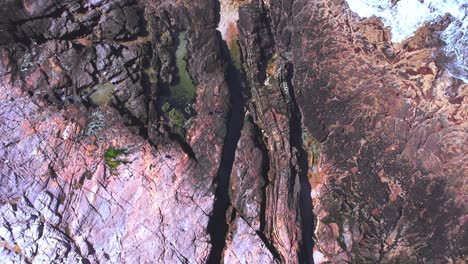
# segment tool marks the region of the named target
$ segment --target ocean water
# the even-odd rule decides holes
[[[392,40],[394,42],[401,42],[407,38],[412,36],[418,28],[431,21],[446,14],[450,14],[454,18],[452,22],[444,31],[440,32],[440,37],[447,45],[441,50],[444,54],[444,58],[442,63],[450,74],[455,77],[462,79],[466,84],[468,81],[468,0],[401,0],[392,6],[390,0],[347,0],[350,9],[360,16],[365,18],[373,16],[381,18],[384,24],[390,28]]]

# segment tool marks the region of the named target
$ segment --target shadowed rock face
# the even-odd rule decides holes
[[[449,76],[433,57],[443,45],[435,33],[445,27],[444,21],[425,26],[403,44],[393,44],[378,18],[358,19],[342,0],[271,0],[267,1],[215,0],[178,1],[164,0],[28,0],[18,1],[2,0],[0,6],[0,260],[7,263],[465,263],[467,251],[466,217],[467,133],[466,84]],[[194,91],[196,97],[182,101],[179,91]],[[311,142],[319,142],[320,153],[310,147]]]

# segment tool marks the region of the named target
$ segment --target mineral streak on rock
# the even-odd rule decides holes
[[[390,32],[377,17],[361,18],[350,10],[345,0],[65,0],[0,0],[0,263],[465,263],[468,254],[466,181],[468,158],[467,84],[449,75],[437,55],[443,46],[440,34],[452,21],[443,18],[422,27],[401,43],[392,43]]]

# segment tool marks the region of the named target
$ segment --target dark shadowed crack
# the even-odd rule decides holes
[[[221,263],[222,254],[226,243],[225,239],[229,228],[226,217],[227,210],[231,204],[229,193],[229,185],[231,172],[235,158],[235,153],[240,136],[244,121],[244,104],[242,96],[242,89],[243,85],[242,81],[244,78],[241,72],[235,68],[233,63],[229,56],[229,51],[226,42],[222,41],[222,48],[223,56],[229,61],[228,68],[227,80],[230,92],[231,111],[226,138],[224,144],[220,165],[215,181],[216,186],[214,208],[208,226],[208,233],[210,234],[212,247],[207,263]]]
[[[302,229],[302,245],[300,249],[299,260],[301,262],[310,263],[314,263],[313,256],[313,241],[314,219],[312,202],[310,194],[311,192],[311,187],[307,175],[309,168],[307,153],[303,148],[302,135],[302,116],[296,101],[293,87],[291,81],[294,74],[294,69],[291,63],[288,68],[287,80],[289,88],[289,92],[291,100],[292,113],[290,123],[291,138],[290,139],[292,147],[298,149],[297,160],[299,168],[293,175],[298,175],[300,184],[299,207]],[[291,170],[296,170],[293,166]]]

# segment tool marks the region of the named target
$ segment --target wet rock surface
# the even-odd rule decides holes
[[[9,1],[0,1],[0,256],[1,263],[465,263],[467,252],[466,200],[467,84],[449,76],[434,56],[442,44],[435,33],[444,27],[444,20],[421,28],[416,35],[400,44],[390,42],[389,32],[377,18],[359,19],[342,0],[271,0],[267,1],[225,0],[217,1],[125,0]]]

